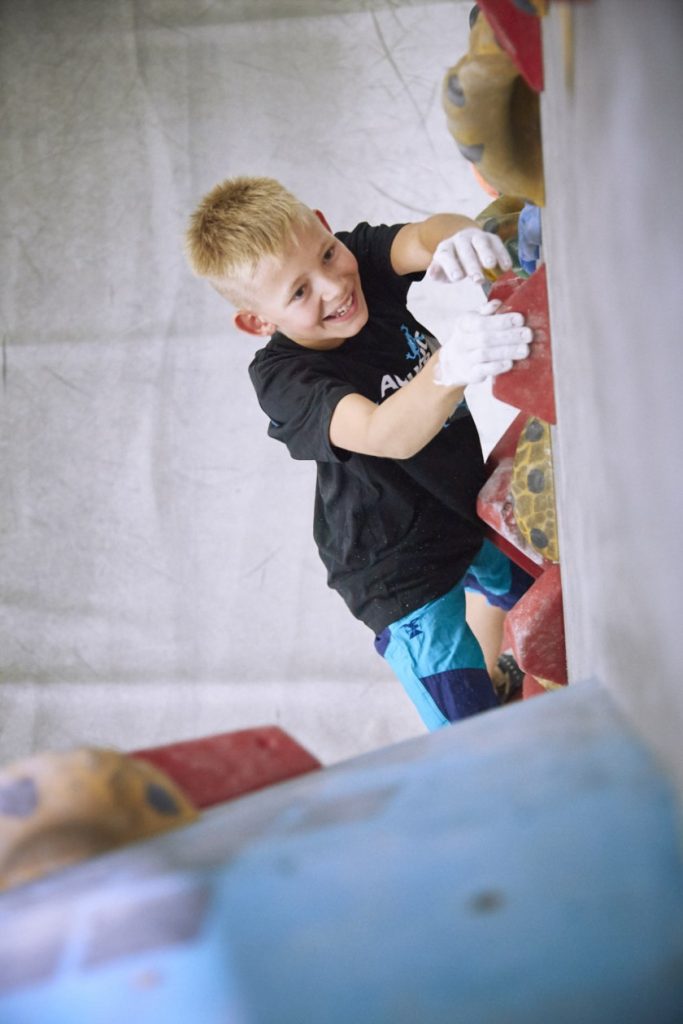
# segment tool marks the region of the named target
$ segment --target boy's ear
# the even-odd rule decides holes
[[[314,212],[317,217],[326,229],[332,234],[331,228],[324,215],[320,210],[315,209]]]
[[[268,336],[274,334],[277,328],[275,324],[265,321],[254,312],[243,310],[239,310],[234,317],[234,323],[237,328],[249,334],[257,336]]]

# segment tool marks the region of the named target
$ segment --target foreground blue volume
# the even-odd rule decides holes
[[[142,1024],[403,1024],[613,1024],[673,1024],[683,1020],[683,874],[677,802],[654,762],[627,730],[601,688],[584,685],[484,715],[225,805],[184,830],[103,857],[0,897],[0,1024],[112,1024],[127,1020]]]

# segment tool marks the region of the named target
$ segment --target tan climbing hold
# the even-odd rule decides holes
[[[550,425],[537,417],[529,417],[520,434],[514,458],[511,485],[515,523],[525,539],[547,560],[555,563],[559,561],[559,552]]]
[[[7,765],[0,772],[0,888],[5,889],[37,878],[76,862],[126,844],[195,821],[198,812],[178,787],[163,773],[152,766],[110,749],[81,748],[72,751],[43,753]]]
[[[492,29],[481,11],[471,30],[468,53],[445,75],[442,98],[449,129],[462,154],[472,162],[483,179],[501,194],[520,197],[542,207],[545,201],[541,141],[539,95],[526,83],[513,62],[497,43]]]

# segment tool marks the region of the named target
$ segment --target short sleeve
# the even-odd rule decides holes
[[[353,384],[330,373],[326,366],[324,357],[314,353],[278,352],[267,348],[259,351],[248,370],[261,407],[269,418],[268,435],[286,445],[292,457],[299,460],[332,461],[345,461],[350,453],[332,446],[329,437],[329,426],[336,405],[343,397],[356,391]]]
[[[408,291],[412,283],[422,280],[425,273],[421,272],[405,275],[398,275],[391,265],[391,248],[396,235],[406,225],[402,223],[372,226],[363,221],[351,231],[337,233],[337,237],[353,252],[358,260],[365,293],[372,309],[381,309],[386,301],[405,303]]]

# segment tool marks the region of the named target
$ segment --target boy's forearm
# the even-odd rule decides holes
[[[434,215],[417,224],[420,241],[429,257],[427,267],[436,248],[443,240],[452,236],[462,229],[478,226],[476,222],[468,217],[459,214],[443,213]]]
[[[446,213],[432,215],[423,221],[404,225],[397,234],[392,245],[391,254],[392,267],[399,274],[405,274],[426,271],[430,264],[435,250],[441,242],[466,228],[477,227],[476,222],[463,215]]]
[[[434,382],[434,375],[440,356],[436,353],[410,382],[375,409],[375,429],[378,446],[392,453],[388,456],[398,459],[410,458],[425,447],[440,431],[464,396],[464,387],[445,387]]]
[[[330,437],[333,444],[339,447],[375,456],[401,460],[412,457],[435,437],[463,397],[465,387],[445,387],[434,382],[434,372],[438,364],[439,354],[435,353],[413,379],[378,406],[356,394],[348,396],[340,402],[333,416],[330,427]]]

